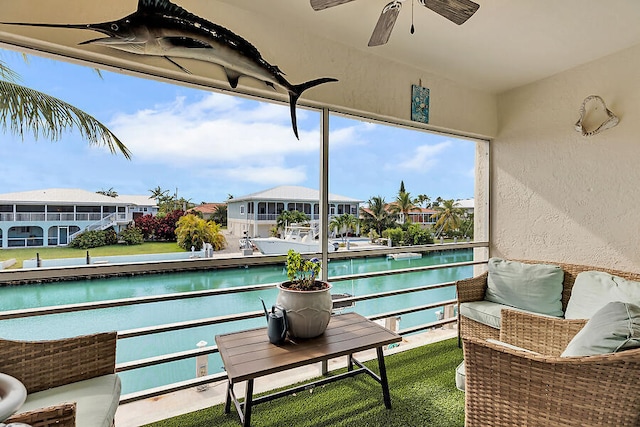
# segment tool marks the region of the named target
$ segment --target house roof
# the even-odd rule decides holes
[[[157,206],[157,203],[155,199],[146,195],[118,195],[115,199],[121,203],[131,204],[139,206]]]
[[[466,209],[473,209],[475,205],[475,202],[473,198],[469,198],[471,199],[465,199],[457,200],[455,206],[456,207]]]
[[[203,203],[188,210],[191,211],[197,211],[202,213],[203,214],[211,214],[215,213],[217,208],[220,206],[224,206],[227,204],[224,202],[220,203]]]
[[[0,203],[42,204],[43,203],[82,204],[123,205],[156,206],[156,201],[148,196],[142,195],[120,195],[114,198],[97,193],[81,189],[52,188],[50,189],[44,189],[0,194]]]
[[[279,186],[273,188],[239,197],[229,200],[229,203],[244,201],[258,201],[300,201],[317,202],[320,196],[318,190],[300,186]],[[344,196],[329,193],[329,202],[336,203],[342,202],[347,203],[360,203],[363,201]]]

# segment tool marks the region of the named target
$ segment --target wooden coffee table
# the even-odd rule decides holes
[[[215,338],[228,378],[225,413],[230,413],[231,401],[235,405],[241,421],[245,427],[250,426],[251,411],[254,405],[359,374],[366,373],[381,384],[385,406],[390,409],[391,403],[382,348],[386,345],[402,341],[400,336],[356,313],[346,313],[332,317],[325,333],[319,337],[305,340],[287,341],[279,347],[268,342],[266,328],[255,329],[236,333],[217,335]],[[264,376],[319,362],[324,362],[340,356],[347,356],[347,371],[343,373],[261,397],[253,398],[254,379]],[[370,370],[352,356],[355,352],[376,348],[379,371],[379,375]],[[233,391],[234,385],[242,381],[247,381],[244,401],[240,402]]]

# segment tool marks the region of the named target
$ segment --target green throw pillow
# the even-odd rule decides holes
[[[488,286],[485,296],[485,300],[507,305],[529,311],[537,313],[560,317],[563,315],[562,304],[562,297],[564,272],[558,265],[540,264],[527,264],[515,261],[510,261],[492,257],[488,262]]]
[[[640,307],[626,302],[615,301],[607,304],[592,316],[581,331],[573,338],[561,356],[565,357],[578,356],[586,356],[618,352],[624,350],[640,347]]]

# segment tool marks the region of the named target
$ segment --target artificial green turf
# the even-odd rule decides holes
[[[392,410],[385,409],[382,399],[382,392],[379,384],[366,375],[360,375],[313,389],[312,393],[308,391],[254,406],[252,412],[251,425],[255,427],[268,426],[369,426],[402,427],[412,426],[455,427],[464,425],[464,394],[455,388],[455,368],[462,360],[462,350],[458,348],[456,339],[450,339],[385,357],[392,402]],[[225,415],[221,404],[213,407],[147,425],[155,427],[236,427],[241,424],[233,406],[230,414]],[[376,360],[365,363],[377,373]]]

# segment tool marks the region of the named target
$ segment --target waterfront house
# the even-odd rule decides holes
[[[21,247],[66,246],[76,233],[89,229],[103,230],[111,227],[117,232],[129,225],[137,217],[148,214],[156,215],[158,209],[155,200],[145,195],[120,195],[112,197],[80,189],[47,189],[0,194],[0,248]]]
[[[284,211],[291,211],[296,210],[305,214],[313,224],[320,220],[319,190],[298,186],[279,186],[262,191],[242,196],[228,200],[228,231],[237,236],[243,236],[246,231],[250,237],[265,237],[269,236],[270,231],[276,224],[278,216]],[[329,194],[329,219],[347,213],[357,217],[361,200],[335,194]]]
[[[409,222],[422,225],[423,227],[435,225],[437,221],[435,215],[439,212],[434,207],[416,207],[405,214],[399,212],[397,222],[401,224],[408,220]],[[469,199],[462,199],[455,202],[454,207],[462,210],[465,216],[473,215],[474,211],[474,198]],[[395,202],[387,204],[386,209],[387,211],[391,211]],[[366,207],[362,209],[369,210]]]

